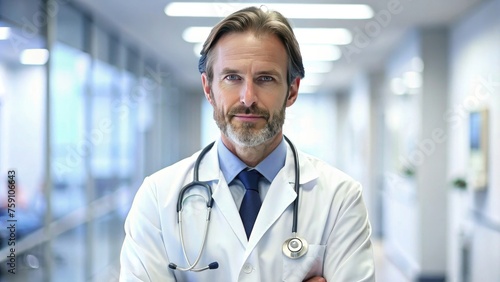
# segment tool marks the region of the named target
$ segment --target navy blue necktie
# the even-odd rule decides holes
[[[242,182],[246,190],[243,200],[241,204],[239,212],[246,232],[247,238],[249,238],[261,206],[261,201],[258,189],[258,185],[259,179],[262,175],[256,170],[244,170],[239,173],[238,177]]]

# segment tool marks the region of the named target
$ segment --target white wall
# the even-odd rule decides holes
[[[488,187],[486,191],[461,193],[453,190],[450,195],[450,210],[451,220],[449,226],[449,239],[450,243],[448,273],[450,281],[461,281],[461,272],[465,270],[461,266],[461,233],[465,232],[466,238],[470,238],[470,281],[500,281],[499,257],[500,251],[500,231],[488,227],[487,221],[491,221],[495,226],[500,226],[500,172],[500,148],[497,144],[500,138],[500,19],[497,14],[500,9],[500,0],[486,1],[475,11],[459,22],[451,31],[450,66],[450,98],[448,110],[445,115],[450,131],[448,167],[448,179],[459,177],[468,178],[470,170],[469,157],[469,142],[468,135],[469,112],[485,108],[489,110],[489,166]],[[482,216],[478,219],[472,212],[473,210]]]
[[[420,112],[421,126],[421,133],[418,139],[418,149],[426,158],[416,170],[416,175],[418,194],[420,237],[419,245],[421,270],[424,277],[444,277],[446,272],[447,260],[446,228],[447,224],[447,197],[449,188],[448,181],[445,176],[447,169],[447,135],[448,128],[446,122],[442,117],[442,113],[446,110],[448,97],[448,67],[447,63],[448,45],[448,31],[443,28],[421,29],[421,56],[424,63],[421,106]]]
[[[447,263],[446,248],[447,199],[446,160],[447,149],[446,136],[447,126],[441,116],[447,105],[447,30],[439,28],[422,28],[409,32],[400,46],[395,49],[387,64],[386,71],[389,90],[386,94],[384,107],[386,111],[385,121],[386,129],[384,149],[386,179],[384,193],[384,246],[388,255],[409,278],[419,280],[436,279],[432,281],[444,281]],[[405,85],[400,92],[393,85],[397,79]]]
[[[337,137],[337,158],[336,163],[339,168],[347,173],[362,184],[363,188],[363,195],[371,223],[376,224],[376,214],[374,202],[375,192],[371,177],[371,144],[372,134],[370,126],[372,94],[372,77],[366,73],[360,73],[354,78],[351,88],[344,94],[337,97],[338,121],[336,127],[338,130]]]
[[[404,169],[413,166],[417,137],[420,131],[420,98],[418,94],[412,95],[395,95],[390,86],[394,78],[402,79],[404,73],[412,69],[412,61],[420,56],[420,41],[417,31],[410,31],[398,47],[394,50],[386,65],[386,82],[387,88],[383,98],[384,120],[385,129],[383,141],[384,187],[382,195],[384,248],[386,254],[406,276],[411,277],[416,276],[420,270],[419,259],[420,255],[418,242],[420,237],[419,214],[417,199],[417,188],[415,178],[404,175]]]

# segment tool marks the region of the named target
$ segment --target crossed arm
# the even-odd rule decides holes
[[[321,277],[313,277],[309,279],[303,282],[327,282],[325,278]]]

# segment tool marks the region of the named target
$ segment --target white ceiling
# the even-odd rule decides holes
[[[148,1],[138,0],[74,0],[80,5],[94,13],[98,19],[105,21],[117,28],[131,41],[140,46],[143,50],[160,58],[168,65],[172,74],[182,86],[195,90],[200,90],[200,80],[197,68],[197,58],[193,52],[193,44],[182,41],[181,35],[184,29],[194,25],[198,26],[203,25],[212,26],[218,22],[221,18],[183,18],[166,16],[163,11],[165,6],[171,1],[159,0]],[[360,52],[349,57],[343,56],[340,60],[333,62],[334,66],[333,71],[325,77],[324,88],[329,90],[347,85],[354,74],[363,70],[370,70],[381,68],[384,60],[408,29],[414,27],[444,26],[449,25],[458,19],[482,0],[391,0],[387,1],[377,0],[340,1],[336,0],[317,0],[312,3],[352,3],[367,4],[372,7],[376,15],[386,14],[395,7],[402,12],[395,14],[390,14],[390,19],[383,23],[380,34],[369,38],[369,42],[365,48],[358,48]],[[376,24],[377,18],[366,20],[291,20],[293,27],[340,27],[347,28],[356,36],[360,34],[359,30],[364,30],[367,23]],[[304,1],[289,0],[291,1],[270,1],[266,2],[278,2],[299,3]],[[232,5],[229,0],[226,5]],[[354,42],[350,46],[356,47]]]

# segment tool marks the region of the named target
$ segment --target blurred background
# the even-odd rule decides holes
[[[229,13],[249,4],[245,1],[205,2],[61,0],[0,0],[0,202],[0,281],[118,281],[119,253],[124,234],[123,223],[134,196],[144,177],[197,151],[218,136],[210,106],[204,99],[197,67],[199,45],[206,37],[208,29]],[[255,4],[278,10],[290,19],[302,49],[306,70],[297,103],[286,111],[285,133],[303,150],[347,172],[362,183],[373,231],[378,281],[459,281],[500,281],[500,145],[500,55],[500,0],[393,0],[317,1],[273,1]]]

